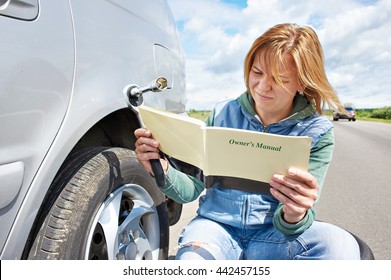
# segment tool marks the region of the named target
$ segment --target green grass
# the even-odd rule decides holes
[[[206,110],[196,111],[198,110],[190,110],[188,113],[190,117],[191,117],[205,121],[209,115],[210,113],[210,111]],[[390,123],[391,125],[391,120],[383,119],[376,118],[364,117],[357,116],[357,120],[370,121],[375,122]],[[330,111],[325,111],[325,115],[328,116],[332,117],[332,112]]]
[[[369,121],[374,122],[388,123],[391,124],[391,120],[385,119],[372,118],[366,117],[357,117],[357,120]]]
[[[192,110],[188,112],[189,116],[194,118],[199,119],[203,121],[205,121],[209,115],[210,111],[200,111]]]

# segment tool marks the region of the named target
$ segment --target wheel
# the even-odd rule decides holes
[[[168,255],[169,230],[167,209],[164,195],[158,189],[154,180],[139,163],[133,151],[122,148],[93,148],[70,157],[53,183],[53,190],[40,214],[42,218],[38,221],[39,229],[32,237],[33,242],[28,255],[28,259],[132,259],[167,259]]]
[[[361,260],[375,260],[374,254],[373,253],[369,246],[361,239],[356,235],[350,232],[350,233],[356,240],[359,246],[360,250],[360,256]]]

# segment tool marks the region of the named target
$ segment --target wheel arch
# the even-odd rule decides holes
[[[124,108],[116,111],[106,116],[89,129],[81,138],[72,150],[70,154],[87,147],[97,147],[101,146],[114,147],[121,147],[134,150],[136,140],[133,132],[141,126],[136,115],[131,109]]]

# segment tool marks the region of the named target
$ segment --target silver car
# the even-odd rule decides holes
[[[350,121],[356,121],[356,112],[354,108],[352,107],[344,107],[346,113],[335,111],[333,113],[333,121],[337,121],[340,119],[347,119]]]
[[[178,113],[184,112],[186,103],[185,88],[184,60],[175,24],[166,0],[0,0],[0,235],[0,259],[167,259],[169,226],[172,221],[171,213],[178,213],[175,203],[169,203],[157,186],[155,180],[140,165],[135,157],[133,131],[140,126],[137,111],[129,105],[128,86],[144,88],[159,76],[167,79],[166,90],[161,92],[146,91],[139,100],[150,106]]]

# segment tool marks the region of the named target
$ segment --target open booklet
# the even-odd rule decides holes
[[[200,168],[206,176],[224,176],[264,182],[269,182],[273,174],[287,174],[287,170],[291,167],[303,170],[308,169],[311,138],[304,136],[285,136],[239,129],[206,126],[203,121],[190,117],[156,109],[142,105],[138,109],[145,127],[151,131],[152,135],[160,144],[160,150],[167,155]]]

